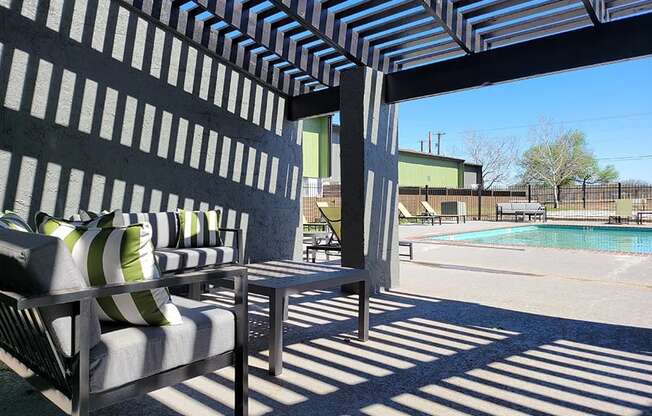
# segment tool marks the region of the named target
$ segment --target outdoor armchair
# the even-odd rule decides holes
[[[3,275],[0,283],[0,359],[67,414],[74,415],[87,415],[91,412],[231,365],[235,366],[235,411],[237,415],[247,415],[248,379],[247,355],[248,349],[247,272],[243,266],[230,265],[214,270],[201,270],[175,275],[164,275],[158,279],[100,286],[85,287],[79,282],[72,258],[61,240],[40,235],[1,230],[0,235],[0,264]],[[99,323],[93,304],[97,298],[173,286],[215,283],[227,278],[234,280],[235,306],[233,311],[188,299],[172,297],[182,316],[182,324],[166,326],[133,326],[125,324]]]
[[[610,224],[613,221],[620,224],[625,220],[628,224],[633,215],[633,203],[632,199],[619,199],[615,201],[615,215],[610,215],[608,221]]]

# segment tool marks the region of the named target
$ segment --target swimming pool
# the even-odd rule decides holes
[[[528,246],[570,249],[580,249],[647,254],[652,254],[652,229],[610,227],[598,226],[535,225],[523,226],[431,237],[432,240],[456,241],[481,244],[498,245]]]

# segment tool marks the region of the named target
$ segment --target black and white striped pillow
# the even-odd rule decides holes
[[[122,218],[124,225],[143,223],[149,223],[153,231],[152,242],[156,248],[172,248],[177,246],[179,231],[179,221],[176,212],[158,212],[156,213],[123,213]]]

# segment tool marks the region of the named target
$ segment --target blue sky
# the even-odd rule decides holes
[[[433,97],[400,104],[399,118],[399,143],[401,148],[419,149],[419,140],[426,138],[429,130],[433,132],[444,131],[442,150],[445,155],[464,157],[463,138],[466,131],[474,130],[483,135],[495,138],[512,137],[518,140],[521,150],[526,149],[531,141],[530,130],[542,117],[558,123],[567,128],[576,128],[586,133],[589,146],[598,158],[618,158],[632,156],[652,155],[652,57],[620,63],[579,70]],[[652,182],[652,156],[636,160],[601,160],[601,163],[614,164],[619,172],[621,179],[641,179]]]

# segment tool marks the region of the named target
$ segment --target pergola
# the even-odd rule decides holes
[[[417,93],[397,92],[405,87],[400,79],[455,70],[455,65],[480,67],[493,60],[506,68],[513,64],[509,60],[523,53],[541,59],[529,62],[531,67],[555,59],[559,68],[546,66],[529,72],[539,73],[626,58],[646,54],[645,45],[649,48],[650,18],[643,15],[652,9],[651,0],[509,0],[489,1],[467,0],[245,0],[150,1],[127,0],[128,4],[186,36],[216,55],[247,71],[284,95],[290,97],[339,86],[342,72],[353,67],[365,66],[392,75],[388,95],[389,102],[418,97]],[[559,47],[581,53],[582,57],[549,56]],[[513,70],[500,75],[503,80],[530,75]],[[431,87],[421,95],[444,92],[444,87]],[[405,70],[424,65],[430,65],[416,73]],[[500,55],[494,51],[507,46],[512,46]],[[526,42],[542,38],[546,40],[530,44]],[[489,76],[486,82],[497,81]]]
[[[235,0],[155,1],[130,0],[122,1],[162,25],[168,26],[208,53],[255,78],[286,99],[288,119],[294,120],[341,111],[342,174],[343,244],[343,265],[372,269],[378,285],[393,286],[398,283],[398,239],[395,208],[397,185],[397,102],[464,89],[649,55],[652,51],[652,0]]]

